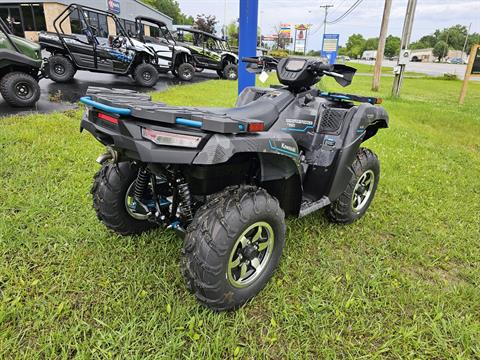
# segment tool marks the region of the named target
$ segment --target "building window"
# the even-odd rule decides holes
[[[135,22],[127,20],[122,19],[118,19],[120,23],[124,29],[128,36],[132,37],[136,37],[136,27]]]
[[[43,6],[40,4],[21,4],[20,7],[23,19],[23,25],[24,31],[46,31],[46,26]]]
[[[84,11],[85,18],[86,18],[90,26],[94,27],[96,30],[96,36],[101,37],[107,38],[109,34],[108,28],[107,17],[106,15],[98,13],[91,11]],[[71,12],[70,17],[71,31],[75,34],[85,34],[82,30],[86,27],[82,25],[83,21],[80,17],[78,9]]]
[[[46,31],[46,26],[44,10],[43,5],[39,4],[32,4],[33,16],[34,16],[35,24],[35,30],[38,31]]]

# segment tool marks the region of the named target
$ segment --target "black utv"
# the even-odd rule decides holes
[[[191,55],[187,60],[195,67],[196,71],[202,71],[205,69],[215,70],[221,79],[236,80],[238,77],[238,56],[231,49],[227,41],[212,34],[193,28],[178,28],[176,34],[179,45],[182,45],[190,51]]]
[[[0,17],[0,93],[8,104],[15,107],[29,107],[34,105],[38,100],[40,96],[40,89],[38,82],[42,76],[41,68],[42,62],[40,47],[35,43],[13,35],[4,21]]]
[[[163,70],[158,63],[158,56],[151,48],[147,47],[141,42],[130,37],[118,19],[114,14],[85,6],[74,4],[67,7],[53,22],[56,33],[41,32],[39,38],[41,48],[51,53],[47,66],[49,77],[56,82],[68,82],[73,79],[77,70],[132,76],[136,83],[145,87],[151,87],[155,85],[158,79],[158,74]],[[102,14],[115,23],[117,35],[111,35],[105,30],[100,30],[92,26],[85,12],[89,11]],[[71,29],[77,34],[67,34],[66,29]]]

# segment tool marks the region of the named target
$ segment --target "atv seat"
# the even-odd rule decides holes
[[[275,105],[270,101],[254,101],[243,106],[227,109],[224,114],[231,118],[240,120],[243,119],[248,119],[262,121],[264,124],[265,129],[270,128],[277,120],[279,116],[279,111]]]

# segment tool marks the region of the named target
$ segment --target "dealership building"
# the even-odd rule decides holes
[[[8,23],[15,35],[21,36],[36,41],[40,31],[47,31],[54,32],[53,22],[57,16],[61,14],[69,4],[75,3],[80,5],[111,12],[117,16],[127,32],[135,33],[135,25],[134,21],[136,16],[141,15],[151,17],[163,21],[170,29],[172,26],[172,18],[149,6],[138,0],[75,0],[37,1],[33,2],[23,1],[12,1],[8,0],[5,3],[0,1],[0,17]],[[89,20],[90,24],[97,28],[99,34],[108,35],[116,35],[116,28],[114,22],[111,18],[94,11],[86,11],[85,15]],[[70,16],[70,26],[67,25],[64,29],[66,33],[81,33],[78,16]],[[151,31],[147,25],[144,32],[147,34]]]

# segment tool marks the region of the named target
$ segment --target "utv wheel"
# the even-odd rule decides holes
[[[186,63],[182,63],[177,69],[178,76],[181,80],[186,81],[190,81],[192,80],[195,73],[195,69],[192,64]]]
[[[233,64],[229,64],[224,68],[223,73],[223,78],[229,80],[237,80],[238,76],[238,69],[237,65]]]
[[[194,293],[200,303],[214,310],[219,311],[237,308],[256,295],[272,276],[280,260],[285,240],[285,230],[284,213],[277,200],[262,189],[250,186],[228,188],[198,210],[193,221],[189,227],[185,238],[181,268],[190,291]]]
[[[152,64],[146,63],[142,63],[135,68],[134,75],[134,79],[137,84],[144,87],[153,87],[157,83],[159,75],[157,69]]]
[[[48,63],[48,74],[50,79],[56,82],[63,83],[71,81],[73,79],[76,72],[76,69],[74,65],[67,57],[60,55],[56,55],[49,58]]]
[[[93,205],[98,217],[104,224],[108,228],[113,231],[122,235],[132,235],[139,234],[157,227],[156,223],[148,222],[144,209],[138,209],[132,203],[133,199],[132,195],[136,178],[138,173],[138,166],[129,162],[122,162],[117,164],[109,163],[104,163],[101,168],[94,177],[94,182],[91,191],[93,198]]]
[[[0,81],[0,92],[7,103],[14,107],[29,107],[34,106],[39,99],[40,95],[40,88],[38,83],[31,75],[21,72],[12,72],[4,76]]]
[[[380,165],[377,157],[370,149],[361,148],[358,152],[355,160],[351,167],[353,174],[351,179],[345,190],[336,201],[331,204],[327,209],[326,214],[330,221],[335,223],[348,224],[353,222],[363,216],[369,207],[374,197],[378,185],[380,174]]]

